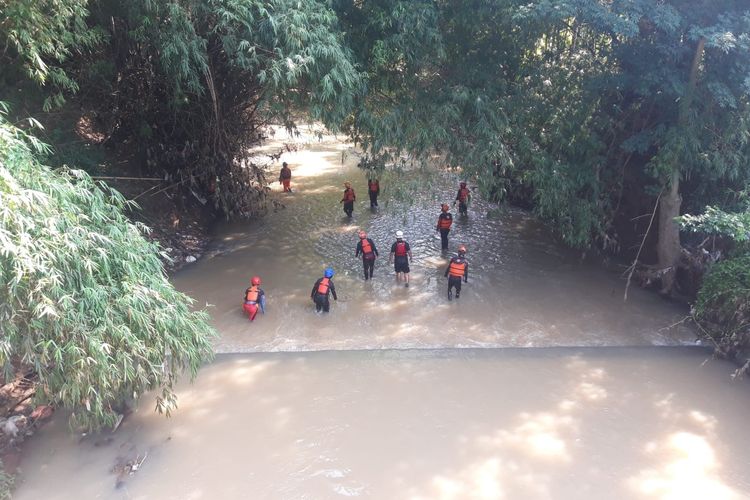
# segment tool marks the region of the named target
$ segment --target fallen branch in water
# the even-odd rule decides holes
[[[686,316],[680,320],[668,326],[660,328],[656,331],[660,332],[672,329],[672,328],[692,319],[692,316],[688,315]]]

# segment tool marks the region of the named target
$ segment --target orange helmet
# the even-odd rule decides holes
[[[261,278],[257,276],[253,276],[255,277],[252,277],[251,282],[252,285],[256,286],[261,284]]]
[[[459,255],[464,254],[467,252],[465,245],[460,245],[458,248],[458,253]]]
[[[367,236],[366,232],[364,230],[360,230],[358,234],[360,239],[365,239]]]
[[[444,203],[444,204],[441,205],[441,208],[442,212],[448,212],[450,207],[449,206],[449,205]]]

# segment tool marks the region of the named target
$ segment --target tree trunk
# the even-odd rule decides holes
[[[665,184],[666,189],[661,198],[659,208],[659,220],[657,250],[658,265],[662,274],[661,281],[661,293],[666,294],[671,294],[674,287],[677,267],[681,254],[681,248],[679,227],[674,219],[680,215],[681,199],[679,190],[680,182],[680,165],[674,165],[670,177]],[[677,127],[682,130],[687,124],[688,115],[695,93],[700,62],[703,56],[705,45],[705,38],[701,37],[697,44],[690,70],[688,85],[680,105]]]
[[[681,253],[681,248],[679,227],[674,219],[680,215],[681,199],[679,192],[680,171],[674,168],[669,189],[663,193],[659,203],[658,241],[657,246],[658,266],[662,273],[661,282],[661,293],[670,294],[673,290],[677,266]]]

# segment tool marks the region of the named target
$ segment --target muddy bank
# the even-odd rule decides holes
[[[21,447],[25,440],[36,432],[52,415],[54,411],[51,406],[34,404],[33,397],[36,387],[36,380],[33,370],[25,369],[16,371],[12,380],[0,386],[0,498],[3,498],[3,480],[17,473],[21,457]],[[3,479],[4,474],[8,475]]]

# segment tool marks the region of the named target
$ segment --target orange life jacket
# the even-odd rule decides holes
[[[450,261],[449,274],[452,277],[459,277],[459,278],[464,276],[467,264],[465,260],[457,261],[453,259]]]
[[[323,295],[327,295],[329,288],[330,284],[329,286],[330,279],[328,278],[323,278],[320,282],[318,286],[317,293]]]
[[[405,242],[401,241],[396,243],[395,256],[405,256],[407,255],[406,244]]]
[[[343,198],[345,202],[350,202],[355,201],[355,194],[353,189],[349,188],[344,191],[344,194]]]
[[[379,189],[379,183],[376,181],[369,181],[368,183],[368,187],[369,191],[373,192],[377,192]]]
[[[439,229],[450,229],[450,228],[452,224],[452,218],[448,217],[444,217],[440,216],[438,221],[438,225]]]
[[[259,294],[259,287],[256,285],[254,285],[247,289],[245,301],[248,302],[257,302],[257,301]]]
[[[470,192],[468,188],[460,188],[459,190],[458,197],[460,202],[466,202],[469,196]]]
[[[368,255],[373,253],[372,246],[366,237],[365,239],[361,239],[362,249],[363,256],[368,256]]]

